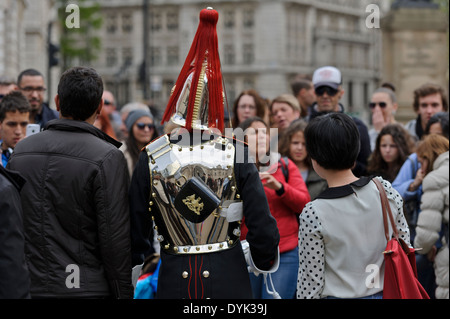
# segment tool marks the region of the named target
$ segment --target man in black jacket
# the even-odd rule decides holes
[[[61,76],[55,101],[61,119],[49,121],[42,132],[29,137],[18,143],[8,165],[12,169],[20,172],[27,181],[21,194],[23,208],[27,258],[31,277],[31,297],[46,298],[131,298],[133,291],[131,280],[130,231],[128,200],[129,177],[125,158],[118,148],[121,144],[93,126],[96,116],[101,112],[103,85],[102,79],[93,68],[76,67],[68,70]]]
[[[22,217],[22,208],[20,198],[20,191],[25,181],[20,175],[15,172],[9,171],[0,165],[0,248],[0,299],[8,299],[29,298],[29,292],[30,280],[28,268],[26,264],[24,250],[24,239]]]
[[[332,66],[324,66],[314,71],[313,80],[316,96],[316,102],[312,106],[311,113],[309,117],[309,120],[321,115],[332,112],[337,112],[344,113],[344,106],[339,102],[344,93],[342,86],[342,79],[341,72],[336,68]],[[367,128],[363,121],[355,117],[352,117],[358,129],[360,136],[360,145],[355,145],[355,147],[359,147],[359,153],[354,167],[352,171],[358,177],[366,175],[367,171],[366,169],[368,157],[371,155],[370,140]]]

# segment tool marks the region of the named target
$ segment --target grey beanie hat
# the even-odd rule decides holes
[[[128,131],[130,131],[135,122],[140,118],[146,116],[151,118],[152,120],[153,118],[153,117],[152,113],[148,110],[136,109],[138,110],[134,110],[129,113],[125,121],[125,125]]]

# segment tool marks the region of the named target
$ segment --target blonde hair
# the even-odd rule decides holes
[[[416,151],[418,157],[428,160],[427,171],[423,173],[427,174],[433,170],[433,165],[438,156],[444,153],[449,151],[449,140],[441,135],[435,134],[431,134],[426,136],[419,144]]]
[[[270,111],[272,111],[272,107],[275,102],[282,103],[286,103],[291,106],[294,110],[295,111],[301,111],[299,102],[298,101],[296,97],[291,94],[282,94],[273,99],[270,105]]]

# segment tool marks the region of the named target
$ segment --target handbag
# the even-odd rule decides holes
[[[430,299],[427,293],[418,280],[415,255],[415,249],[408,246],[399,236],[385,191],[381,183],[377,178],[372,178],[379,191],[382,206],[383,220],[387,244],[386,249],[383,253],[385,262],[385,268],[383,294],[383,299]],[[393,237],[391,238],[389,231],[389,221],[393,230]]]

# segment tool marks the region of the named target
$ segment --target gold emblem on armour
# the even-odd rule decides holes
[[[197,200],[195,197],[195,194],[191,195],[186,197],[186,198],[182,200],[185,205],[192,211],[199,216],[204,206],[204,204],[200,202],[201,200],[200,196]]]

